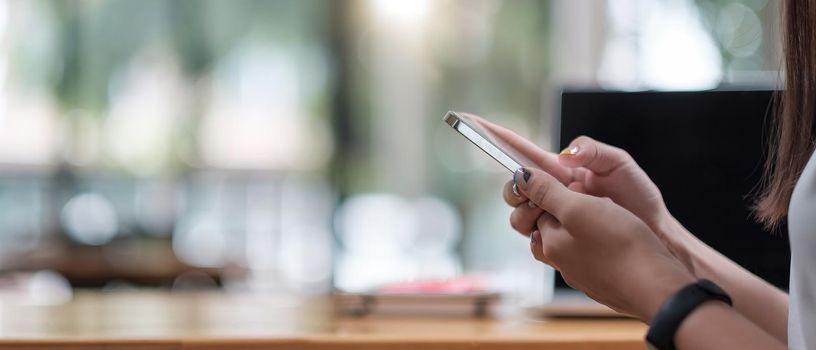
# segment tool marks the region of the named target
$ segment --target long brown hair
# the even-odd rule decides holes
[[[785,72],[785,88],[778,101],[780,103],[770,135],[769,152],[765,167],[764,185],[755,204],[755,216],[769,228],[776,228],[786,216],[793,189],[813,151],[816,142],[816,2],[809,0],[785,0],[782,5],[784,21],[783,37]]]

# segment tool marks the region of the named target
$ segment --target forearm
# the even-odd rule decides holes
[[[785,344],[759,327],[753,322],[749,321],[745,316],[721,302],[711,301],[700,306],[687,317],[676,333],[674,340],[677,349],[767,349],[786,349]]]
[[[670,230],[683,230],[671,233],[677,240],[671,243],[673,247],[673,253],[680,258],[697,278],[704,278],[714,281],[732,297],[734,309],[755,324],[777,339],[787,344],[788,295],[745,269],[696,238],[672,218],[675,224],[668,226]]]

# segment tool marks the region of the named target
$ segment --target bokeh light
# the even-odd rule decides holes
[[[774,22],[778,3],[765,0],[568,0],[325,1],[321,0],[182,0],[178,1],[0,0],[0,240],[6,269],[47,272],[31,279],[65,299],[59,286],[98,287],[111,291],[152,286],[179,290],[220,288],[269,293],[329,293],[333,287],[349,291],[370,291],[392,282],[453,278],[482,273],[508,287],[507,293],[547,295],[542,288],[552,272],[526,261],[527,241],[510,230],[499,192],[511,174],[455,134],[439,120],[446,110],[471,111],[514,130],[548,150],[553,144],[558,93],[564,86],[594,89],[705,89],[758,77],[776,77],[780,43]]]
[[[371,0],[373,11],[377,19],[388,25],[392,25],[407,29],[415,28],[419,26],[423,25],[429,14],[433,2],[429,0],[400,1],[380,0]]]
[[[118,232],[119,218],[111,202],[100,194],[94,193],[82,193],[70,199],[66,204],[61,213],[61,219],[63,224],[72,238],[81,243],[91,245],[102,245],[111,242]]]

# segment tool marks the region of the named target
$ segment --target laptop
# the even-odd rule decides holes
[[[722,90],[683,92],[625,92],[569,90],[562,92],[554,142],[558,149],[564,149],[576,136],[585,135],[627,150],[661,190],[668,209],[690,232],[743,267],[783,290],[788,288],[790,253],[786,227],[782,227],[778,232],[769,232],[751,218],[752,193],[756,191],[762,175],[767,142],[766,134],[773,111],[771,104],[775,91],[768,89]],[[588,298],[568,287],[559,275],[556,279],[556,292],[552,303],[538,309],[539,313],[550,316],[610,316],[610,310],[595,304],[595,312]]]

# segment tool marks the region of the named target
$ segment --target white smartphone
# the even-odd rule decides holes
[[[530,167],[533,163],[515,148],[510,145],[497,135],[484,126],[481,118],[469,114],[452,111],[448,111],[443,118],[444,121],[463,136],[506,168],[512,173],[522,167]]]

